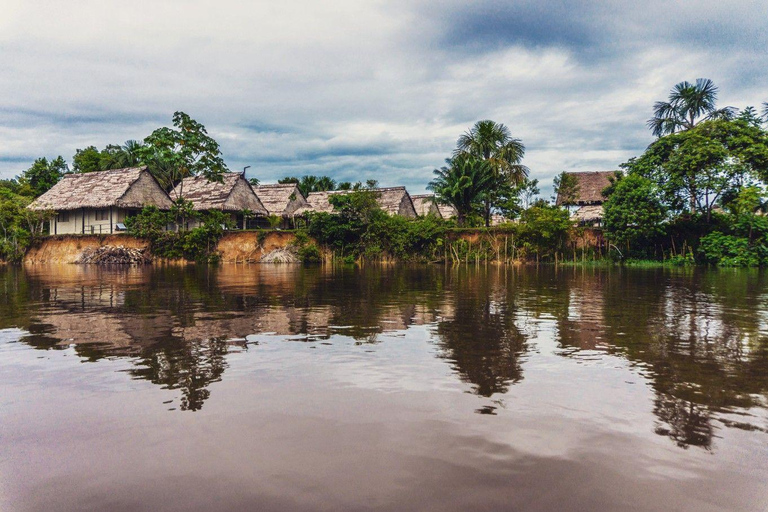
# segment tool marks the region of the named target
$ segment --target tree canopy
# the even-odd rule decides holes
[[[484,207],[483,213],[486,226],[490,226],[490,219],[494,209],[507,210],[511,209],[510,199],[515,195],[514,187],[523,184],[529,173],[528,168],[521,163],[525,153],[525,148],[521,140],[512,137],[509,129],[506,125],[489,120],[480,120],[466,132],[459,137],[454,153],[454,157],[464,158],[469,157],[487,162],[485,168],[490,175],[485,181],[493,181],[486,188],[482,199]]]
[[[33,197],[37,197],[41,195],[57,184],[64,174],[68,172],[68,167],[63,157],[60,156],[50,161],[43,157],[35,160],[31,167],[24,171],[19,178],[20,189],[19,193],[23,195],[28,195]]]
[[[674,86],[670,93],[667,101],[656,102],[654,106],[654,116],[647,123],[653,134],[659,137],[670,134],[694,128],[700,120],[717,119],[729,119],[733,117],[735,109],[728,107],[718,110],[716,106],[718,89],[711,79],[699,78],[693,84],[686,81],[681,82]]]
[[[638,174],[649,179],[658,186],[664,200],[673,211],[703,212],[709,217],[712,209],[729,189],[737,188],[752,180],[768,180],[768,133],[760,127],[741,119],[729,120],[720,119],[705,121],[688,130],[665,136],[652,143],[643,155],[622,165],[631,174]]]
[[[158,180],[166,189],[170,189],[187,177],[201,175],[212,181],[221,181],[228,169],[223,159],[218,142],[209,136],[205,127],[183,112],[175,112],[173,116],[173,128],[165,127],[157,129],[144,139],[144,144],[136,149],[141,162],[148,166]],[[177,199],[183,198],[183,188],[179,186]]]

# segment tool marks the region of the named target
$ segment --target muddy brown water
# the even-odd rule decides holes
[[[311,268],[287,265],[105,269],[64,265],[0,269],[0,511],[179,510],[340,511],[605,510],[768,511],[768,273],[749,271],[465,267]]]

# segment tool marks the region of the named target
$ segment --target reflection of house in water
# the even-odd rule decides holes
[[[210,269],[156,268],[110,271],[100,268],[71,265],[55,271],[29,268],[33,298],[40,306],[27,328],[30,333],[24,340],[29,345],[44,349],[73,347],[79,356],[92,360],[120,356],[135,357],[130,375],[182,392],[182,409],[198,410],[208,395],[207,386],[220,379],[227,366],[225,355],[232,350],[241,350],[248,335],[308,336],[314,339],[339,334],[368,342],[375,341],[378,333],[402,330],[415,323],[431,322],[435,317],[432,309],[409,301],[386,303],[391,295],[374,293],[381,304],[360,300],[360,296],[322,289],[326,282],[318,269],[317,273],[294,266],[270,267],[266,272],[256,268],[251,272],[232,266]]]

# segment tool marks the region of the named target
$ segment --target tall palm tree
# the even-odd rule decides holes
[[[464,225],[467,217],[484,201],[486,196],[495,183],[494,177],[488,161],[479,159],[469,156],[458,156],[446,160],[447,165],[439,169],[434,170],[435,177],[429,184],[427,188],[435,192],[439,202],[453,206],[457,212],[457,220],[460,225]]]
[[[513,185],[523,184],[528,175],[529,169],[521,163],[525,153],[525,148],[521,140],[512,137],[509,128],[501,123],[497,123],[491,120],[480,120],[472,128],[459,137],[454,156],[470,156],[487,162],[494,180],[500,185],[506,184]],[[492,189],[486,196],[484,202],[484,214],[487,227],[490,223],[491,211],[494,203],[495,195]]]
[[[676,84],[670,92],[668,102],[659,101],[654,104],[654,116],[646,123],[656,137],[690,129],[702,120],[722,118],[729,119],[735,117],[735,110],[732,106],[717,110],[716,104],[718,89],[712,80],[703,78],[697,78],[695,84],[685,81]]]
[[[768,123],[768,102],[764,102],[763,105],[763,112],[762,110],[763,120],[764,122]]]

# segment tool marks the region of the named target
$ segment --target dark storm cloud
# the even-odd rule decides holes
[[[444,31],[441,36],[440,42],[447,45],[464,48],[470,51],[483,52],[512,45],[522,45],[535,48],[560,47],[581,51],[600,49],[606,38],[606,32],[602,30],[595,30],[595,18],[589,5],[568,6],[560,2],[553,3],[535,2],[470,2],[438,15],[438,19],[445,23]]]
[[[728,48],[765,49],[768,39],[768,2],[747,0],[733,4],[726,2],[706,2],[631,1],[599,2],[580,0],[566,1],[463,2],[424,11],[435,15],[443,26],[440,40],[442,44],[482,52],[511,45],[521,45],[532,48],[559,47],[567,49],[579,56],[628,55],[642,47],[656,44],[707,45],[715,50]]]

